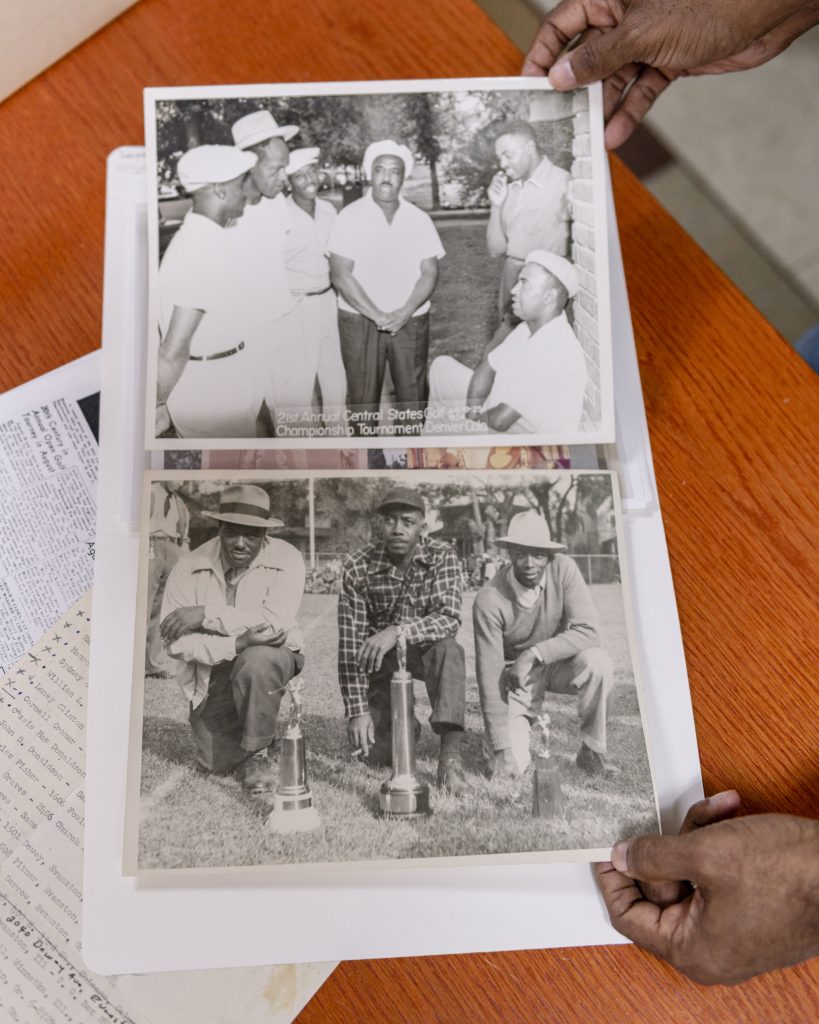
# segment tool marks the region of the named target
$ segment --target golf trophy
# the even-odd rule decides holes
[[[303,681],[297,676],[286,685],[290,700],[288,724],[280,742],[279,769],[279,782],[274,797],[273,808],[265,819],[264,825],[267,830],[279,834],[312,831],[320,826],[320,820],[312,800],[312,794],[307,782],[306,769],[305,742],[301,727]]]
[[[379,796],[379,810],[383,816],[390,819],[413,820],[431,814],[428,785],[420,782],[416,776],[413,677],[406,667],[406,637],[400,626],[397,647],[398,669],[391,677],[391,716],[392,772],[390,778],[381,785]]]
[[[550,719],[547,713],[543,712],[536,718],[536,727],[540,734],[535,755],[533,786],[532,814],[534,818],[555,819],[562,819],[566,817],[564,798],[560,783],[560,773],[557,765],[550,755],[549,748],[549,729]]]

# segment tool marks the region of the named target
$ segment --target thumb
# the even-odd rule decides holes
[[[626,18],[621,24],[609,30],[592,34],[583,42],[558,60],[549,71],[549,81],[556,90],[564,91],[605,79],[630,63],[641,62],[643,47],[631,29]]]
[[[700,836],[696,832],[678,836],[647,835],[615,844],[611,854],[611,862],[617,871],[629,877],[645,882],[696,881],[699,859],[697,855]]]

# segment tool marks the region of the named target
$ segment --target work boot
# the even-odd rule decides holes
[[[577,766],[586,773],[593,776],[602,776],[608,778],[612,778],[621,774],[620,769],[610,762],[605,756],[598,753],[583,743],[580,748],[576,760]]]
[[[255,797],[270,794],[274,791],[276,775],[266,747],[254,753],[238,766],[238,773],[244,790],[247,795]]]
[[[466,776],[463,764],[460,758],[449,758],[439,762],[437,774],[437,783],[438,787],[456,797],[467,797],[474,794],[474,786]]]

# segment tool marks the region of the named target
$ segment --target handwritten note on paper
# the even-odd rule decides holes
[[[290,1021],[333,970],[334,963],[137,976],[101,977],[84,967],[80,948],[85,712],[90,635],[90,594],[86,596],[0,677],[0,992],[0,1020],[21,1024],[235,1024],[283,1024]]]
[[[0,420],[0,535],[3,539],[0,555],[0,668],[7,668],[11,662],[22,655],[59,615],[90,588],[92,581],[96,512],[97,442],[78,401],[61,398],[41,404],[19,415]]]

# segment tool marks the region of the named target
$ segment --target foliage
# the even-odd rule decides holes
[[[441,189],[449,186],[446,206],[486,207],[485,190],[495,170],[494,133],[503,122],[511,118],[529,119],[529,94],[525,91],[463,91],[432,93],[417,92],[388,94],[289,96],[257,98],[160,101],[156,106],[156,118],[159,184],[176,188],[176,163],[185,150],[201,144],[232,144],[230,125],[240,117],[257,109],[268,109],[280,124],[291,123],[301,126],[292,146],[320,146],[322,164],[327,167],[358,166],[368,143],[388,137],[408,146],[429,175],[433,210],[441,207]],[[542,148],[558,166],[566,168],[571,164],[572,123],[570,116],[559,120],[534,122]]]

